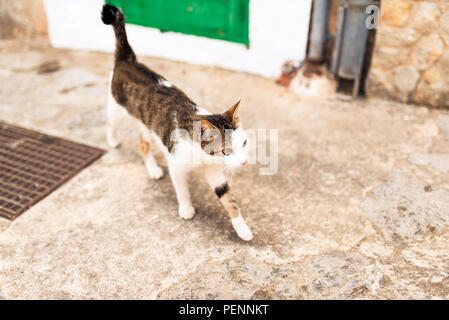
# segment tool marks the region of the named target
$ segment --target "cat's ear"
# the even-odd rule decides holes
[[[224,113],[223,112],[223,116],[227,119],[231,121],[234,127],[238,127],[240,124],[240,120],[238,114],[238,110],[241,100],[238,100],[237,102]]]
[[[199,141],[206,142],[211,142],[216,137],[218,130],[215,126],[208,121],[206,120],[201,120],[196,122],[195,131],[196,135],[199,140]]]

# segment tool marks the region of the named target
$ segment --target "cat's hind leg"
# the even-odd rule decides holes
[[[107,110],[107,121],[106,136],[108,145],[112,148],[117,148],[120,144],[120,143],[116,136],[116,128],[118,121],[119,117],[118,112],[119,114],[119,110],[117,110],[119,107],[108,101]]]
[[[151,179],[160,179],[163,175],[163,169],[158,166],[156,161],[154,157],[154,152],[150,149],[154,149],[154,143],[148,133],[142,132],[140,136],[140,151],[146,167],[148,174]]]
[[[106,107],[107,121],[106,136],[108,145],[112,148],[116,148],[121,144],[117,138],[116,133],[116,129],[119,122],[126,115],[127,111],[117,103],[111,93],[110,83],[109,83],[108,92],[107,109]],[[112,78],[112,73],[111,72],[110,82]]]
[[[252,241],[253,235],[250,229],[247,225],[242,216],[241,211],[237,203],[232,194],[226,178],[221,168],[216,166],[208,166],[204,172],[206,180],[215,193],[226,210],[231,219],[231,222],[235,230],[240,238],[246,241]]]

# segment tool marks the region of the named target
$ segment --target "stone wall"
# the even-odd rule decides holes
[[[371,96],[380,96],[406,102],[410,102],[439,107],[449,107],[449,0],[381,0],[380,26],[377,31],[375,47],[371,67],[366,84],[366,93]]]
[[[0,39],[17,38],[29,38],[47,37],[47,23],[46,16],[42,0],[0,0]]]

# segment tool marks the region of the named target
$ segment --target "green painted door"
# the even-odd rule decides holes
[[[146,26],[160,29],[162,31],[171,31],[202,36],[245,44],[249,46],[249,0],[106,0],[106,3],[121,7],[128,23]]]

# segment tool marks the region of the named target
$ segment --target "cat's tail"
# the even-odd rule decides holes
[[[125,27],[125,19],[123,13],[120,9],[116,7],[111,5],[105,4],[102,10],[101,18],[104,24],[113,26],[114,31],[116,39],[116,44],[115,57],[116,61],[121,61],[125,60],[130,61],[135,61],[136,57],[133,51],[128,42]]]

